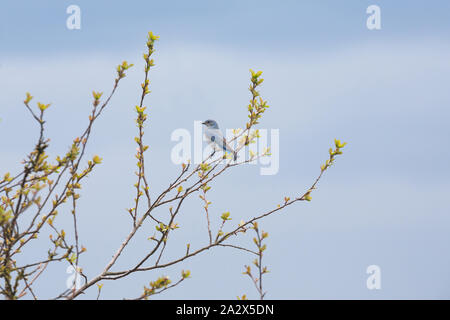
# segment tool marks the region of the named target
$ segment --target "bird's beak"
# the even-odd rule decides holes
[[[206,125],[206,122],[202,122],[202,125]]]

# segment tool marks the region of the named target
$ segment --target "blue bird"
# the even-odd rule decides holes
[[[227,151],[233,154],[235,161],[237,158],[237,154],[228,144],[226,140],[223,136],[222,132],[221,132],[217,123],[215,120],[207,120],[201,123],[206,126],[205,135],[209,143],[212,147],[214,151],[212,155],[216,152],[217,147],[221,150]]]

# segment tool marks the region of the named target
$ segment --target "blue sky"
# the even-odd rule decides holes
[[[332,299],[450,298],[450,260],[448,256],[450,209],[447,199],[450,189],[448,127],[450,95],[448,89],[450,41],[449,3],[445,1],[314,1],[241,1],[141,2],[113,3],[105,1],[25,1],[18,3],[2,4],[0,15],[0,173],[13,169],[33,145],[37,129],[21,104],[26,91],[30,91],[39,101],[53,103],[48,113],[48,136],[52,138],[51,154],[61,154],[83,127],[89,110],[92,90],[107,91],[111,88],[115,66],[124,59],[136,64],[124,80],[105,115],[98,123],[88,151],[89,155],[100,154],[105,161],[83,189],[79,216],[82,242],[88,249],[80,264],[91,277],[101,270],[127,233],[128,218],[124,210],[133,200],[135,131],[133,107],[137,103],[142,75],[142,56],[148,29],[161,36],[155,56],[156,67],[150,74],[152,94],[148,97],[149,119],[147,130],[149,173],[155,192],[162,189],[178,170],[170,161],[170,133],[177,128],[192,130],[193,120],[216,119],[225,128],[240,127],[246,119],[249,69],[262,70],[265,80],[260,93],[271,105],[260,127],[280,129],[280,170],[275,176],[261,176],[257,167],[247,166],[229,172],[218,180],[211,193],[212,211],[218,218],[222,211],[230,211],[235,223],[304,191],[313,181],[335,137],[348,142],[344,154],[324,177],[310,203],[302,203],[262,222],[261,227],[270,233],[265,261],[271,271],[264,280],[268,298],[277,299],[325,298]],[[174,279],[182,269],[192,269],[192,279],[160,296],[167,299],[232,299],[244,293],[256,299],[256,293],[250,281],[242,275],[243,265],[251,262],[252,257],[219,248],[166,271]],[[207,241],[200,199],[191,199],[179,221],[182,228],[173,235],[168,258],[182,254],[187,241],[199,246]],[[104,283],[104,298],[133,297],[139,295],[143,286],[161,273],[138,274],[127,280]],[[53,265],[49,275],[37,282],[44,298],[65,289],[67,264]],[[366,28],[366,7],[372,4],[381,6],[382,30],[370,31]],[[79,4],[82,14],[81,30],[66,30],[66,8],[71,4]],[[366,289],[366,267],[373,264],[381,266],[382,290]],[[147,245],[146,234],[141,234],[120,263],[124,266],[138,258]],[[82,298],[96,297],[93,289]],[[240,243],[252,245],[250,237]]]

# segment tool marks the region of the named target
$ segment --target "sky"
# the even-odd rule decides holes
[[[223,211],[230,211],[233,224],[274,207],[285,198],[303,194],[317,176],[335,137],[348,143],[343,153],[322,179],[310,202],[296,204],[260,222],[261,228],[269,233],[264,260],[270,271],[263,279],[267,299],[450,299],[449,216],[449,126],[450,26],[448,1],[327,1],[144,1],[40,1],[2,2],[0,15],[0,173],[20,170],[20,162],[34,145],[38,129],[21,102],[28,90],[39,102],[52,103],[47,115],[47,136],[51,138],[50,155],[62,154],[87,124],[92,90],[110,92],[117,64],[125,60],[135,64],[95,127],[86,155],[101,155],[103,162],[85,183],[79,205],[80,239],[87,249],[79,264],[90,278],[102,270],[132,227],[125,210],[134,199],[135,141],[134,107],[138,102],[144,67],[142,56],[148,30],[160,36],[154,56],[156,67],[151,70],[146,137],[149,148],[146,165],[153,194],[164,189],[180,168],[171,162],[172,132],[181,127],[193,133],[194,121],[216,119],[222,129],[242,127],[247,119],[249,69],[264,71],[261,95],[270,105],[258,128],[279,130],[279,171],[273,175],[261,175],[259,166],[240,166],[219,177],[210,192],[212,222],[216,228]],[[217,248],[162,271],[137,274],[120,281],[105,281],[101,298],[116,299],[139,297],[145,284],[164,274],[176,280],[182,269],[191,269],[191,278],[160,295],[157,299],[233,299],[245,293],[250,299],[259,297],[250,280],[241,273],[254,257],[225,248]],[[187,241],[197,248],[208,241],[202,202],[194,195],[178,218],[180,228],[171,235],[166,260],[183,255]],[[51,298],[66,289],[68,263],[55,263],[35,284],[40,298]],[[155,228],[148,222],[119,262],[118,270],[138,260],[150,246],[147,238]],[[67,29],[67,6],[74,4],[81,8],[81,30]],[[377,4],[381,10],[381,30],[368,30],[366,8]],[[367,289],[367,266],[379,266],[381,289]],[[50,244],[45,239],[23,255],[25,260],[35,257]],[[70,230],[70,208],[58,215],[60,225]],[[252,248],[250,234],[236,242]],[[80,299],[94,299],[97,293],[94,287]]]

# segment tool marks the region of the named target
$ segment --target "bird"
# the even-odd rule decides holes
[[[237,152],[232,149],[228,144],[221,131],[220,130],[218,125],[216,121],[210,119],[203,122],[201,124],[206,126],[205,135],[209,143],[212,147],[214,151],[211,155],[212,157],[216,151],[216,147],[220,147],[218,148],[223,150],[232,153],[234,157],[234,161],[236,161],[237,157]]]

